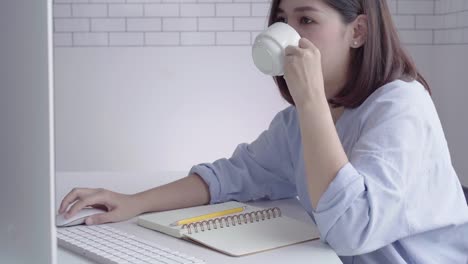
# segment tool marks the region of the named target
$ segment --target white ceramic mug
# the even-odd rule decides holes
[[[273,76],[279,76],[284,75],[284,66],[285,48],[290,45],[294,46],[298,46],[301,37],[294,28],[283,22],[278,22],[273,24],[257,36],[252,48],[252,55],[254,63],[259,70],[265,74]]]

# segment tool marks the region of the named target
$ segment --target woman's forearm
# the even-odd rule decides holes
[[[324,193],[339,171],[348,161],[348,159],[338,136],[328,104],[325,98],[318,98],[313,102],[309,102],[305,105],[297,106],[298,117],[299,116],[304,156],[307,185],[312,205],[316,208],[320,198]]]
[[[201,205],[208,204],[210,200],[209,188],[199,175],[193,174],[184,178],[140,193],[134,194],[135,199],[137,199],[140,208],[138,208],[140,213],[149,212],[170,210]]]

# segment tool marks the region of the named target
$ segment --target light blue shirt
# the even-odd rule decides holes
[[[418,81],[406,82],[398,80],[379,88],[360,106],[354,109],[346,109],[336,124],[338,134],[349,161],[337,174],[319,201],[316,210],[312,208],[307,188],[299,123],[295,107],[290,106],[276,115],[268,128],[251,144],[240,144],[230,159],[220,159],[212,163],[205,163],[192,167],[190,173],[198,173],[209,186],[212,204],[230,200],[247,201],[263,198],[276,199],[297,197],[318,227],[322,241],[329,244],[337,253],[345,264],[380,263],[468,264],[468,209],[460,183],[452,165],[449,151],[439,118],[430,95]]]

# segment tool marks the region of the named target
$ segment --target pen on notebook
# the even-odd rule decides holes
[[[180,225],[187,224],[217,217],[235,213],[241,212],[245,210],[246,206],[235,208],[234,208],[217,212],[201,215],[185,219],[184,219],[171,223],[170,226],[176,226]]]

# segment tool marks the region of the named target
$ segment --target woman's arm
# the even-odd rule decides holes
[[[139,193],[131,195],[123,194],[100,188],[75,188],[66,195],[62,201],[59,210],[59,214],[64,214],[65,218],[70,218],[84,207],[90,206],[107,210],[107,212],[98,214],[91,216],[86,219],[86,224],[100,224],[110,222],[117,222],[126,220],[145,212],[159,211],[168,210],[207,204],[209,200],[209,192],[208,187],[198,175],[193,174],[180,180]]]
[[[139,213],[170,210],[207,204],[210,200],[209,188],[205,182],[196,174],[191,174],[191,175],[173,182],[160,186],[135,194],[134,195],[139,208]]]
[[[335,126],[325,97],[317,97],[316,100],[310,100],[309,103],[297,107],[302,138],[307,184],[308,189],[312,206],[316,208],[321,196],[325,193],[329,185],[334,179],[338,172],[344,165],[348,163],[348,159],[337,134]]]

